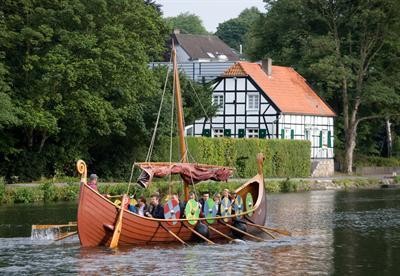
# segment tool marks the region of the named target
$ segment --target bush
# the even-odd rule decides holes
[[[286,181],[282,181],[281,186],[281,191],[284,192],[295,192],[299,189],[298,188],[297,182],[294,181],[289,179],[284,180]]]
[[[236,177],[247,178],[253,177],[257,172],[256,156],[260,151],[265,155],[264,170],[265,176],[272,177],[307,177],[310,173],[310,141],[289,140],[246,139],[218,138],[192,137],[188,137],[187,140],[189,151],[189,156],[192,157],[194,162],[225,166],[231,166],[236,168]],[[156,161],[165,161],[169,160],[169,142],[165,140],[158,149],[155,155]],[[173,159],[178,161],[178,144],[176,138],[173,147]]]
[[[376,166],[379,167],[400,167],[400,159],[392,157],[393,158],[388,158],[376,156],[369,156],[359,155],[361,156],[357,156],[355,162],[355,166],[360,167]]]
[[[5,182],[3,177],[0,177],[0,203],[2,202],[5,195]]]
[[[52,201],[56,201],[58,199],[55,185],[51,182],[46,182],[42,184],[41,183],[39,187],[40,189],[43,193],[43,198],[44,202]]]
[[[35,187],[18,187],[14,189],[13,189],[11,193],[13,203],[31,203],[41,201],[43,200],[43,192],[42,190]]]

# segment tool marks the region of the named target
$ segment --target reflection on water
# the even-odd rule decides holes
[[[400,260],[400,191],[376,191],[336,192],[330,191],[269,195],[268,200],[268,216],[267,220],[269,225],[289,229],[294,236],[268,242],[256,242],[248,241],[243,244],[227,244],[211,246],[199,244],[188,247],[174,246],[155,248],[124,247],[114,250],[103,248],[80,248],[77,237],[56,243],[45,240],[32,240],[25,235],[25,221],[27,215],[18,212],[26,212],[27,208],[19,206],[13,208],[12,217],[8,216],[3,207],[0,208],[0,235],[4,237],[17,236],[13,238],[0,238],[0,272],[17,273],[86,273],[97,272],[109,274],[214,274],[218,272],[233,274],[277,274],[282,275],[305,274],[388,274],[399,275],[398,264]],[[30,210],[29,225],[33,223],[64,223],[75,219],[75,204],[54,204],[45,208],[38,206]],[[21,230],[12,233],[13,225],[20,225]],[[42,218],[43,212],[53,217]],[[50,206],[51,214],[46,211]],[[68,219],[63,219],[67,212]]]

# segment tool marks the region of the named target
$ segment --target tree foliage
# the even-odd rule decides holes
[[[253,7],[243,10],[237,18],[231,19],[219,24],[217,28],[217,32],[215,34],[232,48],[239,50],[241,45],[245,46],[246,36],[250,30],[253,24],[261,15],[260,11],[255,7]]]
[[[357,142],[358,132],[363,122],[376,118],[382,118],[398,114],[397,107],[400,102],[399,91],[399,65],[398,61],[400,40],[399,2],[394,0],[349,1],[345,0],[334,1],[330,0],[277,0],[275,1],[266,1],[268,12],[261,17],[253,26],[247,47],[248,53],[253,59],[259,59],[265,57],[272,57],[277,63],[294,67],[301,72],[320,94],[327,98],[339,115],[337,133],[340,143],[345,151],[345,170],[351,173],[353,154]],[[362,133],[374,133],[371,129],[369,131],[364,128]]]
[[[94,170],[98,170],[98,164],[106,160],[120,160],[110,170],[135,156],[135,143],[139,143],[147,134],[144,120],[146,105],[143,99],[158,92],[160,85],[148,67],[148,61],[160,57],[163,53],[167,30],[159,12],[152,6],[140,1],[103,0],[89,1],[74,0],[68,1],[5,1],[0,1],[0,24],[1,29],[0,44],[0,125],[3,129],[0,138],[0,173],[9,177],[14,175],[24,179],[32,179],[45,175],[52,175],[63,172],[71,173],[74,169],[74,162],[79,158],[86,158]],[[111,147],[118,142],[118,147]]]
[[[186,13],[182,13],[175,17],[169,17],[165,19],[168,27],[171,33],[174,29],[179,29],[181,33],[188,34],[206,35],[208,33],[204,26],[202,21],[198,15],[192,14],[188,12],[184,12]]]

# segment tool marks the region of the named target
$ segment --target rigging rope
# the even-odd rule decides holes
[[[211,123],[211,120],[208,115],[204,107],[196,90],[193,85],[191,80],[189,78],[189,83],[196,97],[197,101],[198,101],[201,108],[204,113],[206,119]],[[193,162],[196,162],[195,158],[191,154],[187,145],[187,136],[185,135],[186,152],[188,157],[192,159]]]
[[[193,90],[196,97],[204,113],[204,114],[208,121],[210,121],[210,118],[209,118],[207,113],[202,103],[201,102],[201,101],[193,85],[191,80],[189,80],[189,83],[192,89]]]
[[[157,118],[150,145],[148,151],[145,161],[146,162],[150,162],[151,156],[153,151],[155,140],[159,122],[165,94],[166,92],[167,85],[170,71],[170,67],[172,59],[172,57],[171,57],[167,68],[167,72],[164,85],[163,91],[159,108],[157,116]]]
[[[129,181],[127,190],[126,194],[129,195],[129,192],[132,181],[134,171],[135,167],[135,163],[133,163],[132,167]]]

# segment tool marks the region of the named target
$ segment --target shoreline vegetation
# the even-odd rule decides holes
[[[0,178],[0,204],[11,204],[43,202],[74,201],[78,199],[79,195],[79,183],[75,182],[76,180],[63,183],[56,183],[52,181],[45,181],[40,183],[12,185],[5,184],[4,180]],[[382,179],[375,177],[369,178],[359,178],[321,179],[291,179],[287,178],[282,180],[270,179],[265,179],[265,188],[268,193],[277,193],[300,192],[316,190],[350,190],[368,188],[377,188],[382,183]],[[149,196],[155,192],[159,192],[163,196],[167,195],[171,185],[172,192],[176,192],[182,195],[182,186],[176,180],[170,184],[165,181],[156,181],[147,189],[140,188],[136,185],[130,186],[131,195],[135,193],[139,196],[151,197]],[[232,191],[236,189],[247,180],[236,180],[226,183],[206,182],[195,185],[195,191],[199,195],[203,192],[208,191],[212,194],[219,192],[226,188]],[[103,194],[118,195],[125,193],[128,187],[128,183],[98,183],[99,192]],[[393,183],[400,184],[400,177],[393,178]]]

